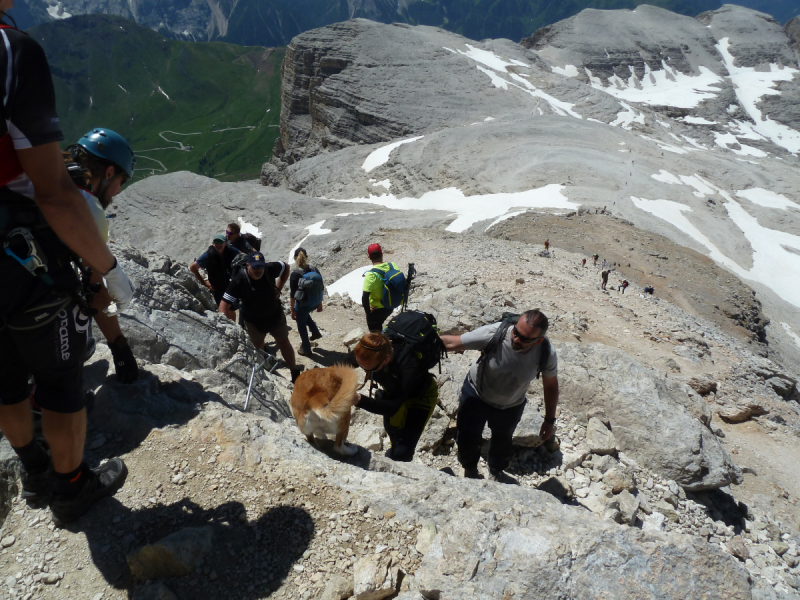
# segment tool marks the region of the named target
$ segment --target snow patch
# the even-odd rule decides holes
[[[645,124],[645,117],[644,113],[640,112],[637,115],[635,110],[627,104],[620,101],[620,105],[626,110],[618,112],[616,120],[610,123],[611,126],[619,126],[627,130],[631,130],[631,124],[635,122],[636,123]]]
[[[369,154],[361,167],[368,173],[378,167],[387,163],[392,152],[393,151],[400,146],[422,139],[425,136],[418,136],[389,144],[378,149]]]
[[[673,185],[680,185],[683,183],[676,176],[665,170],[661,169],[659,173],[650,176],[657,181],[667,183]]]
[[[326,287],[329,296],[333,296],[333,294],[338,293],[342,296],[348,295],[353,302],[360,302],[363,288],[363,280],[364,276],[372,267],[372,265],[367,265],[356,269],[352,271]]]
[[[553,72],[566,77],[577,77],[579,74],[577,67],[573,65],[567,65],[563,67],[550,66]]]
[[[239,223],[242,234],[250,233],[261,239],[263,237],[262,234],[258,228],[252,224],[245,221],[242,217],[238,217],[237,221]]]
[[[158,91],[163,95],[169,100],[170,100],[170,98],[164,90],[159,86],[158,87]]]
[[[735,193],[739,197],[744,198],[759,206],[784,210],[791,208],[800,210],[800,205],[790,200],[784,196],[771,191],[760,188],[752,188],[744,190],[738,191]]]
[[[763,115],[757,106],[763,96],[768,95],[780,95],[780,91],[774,89],[775,84],[781,81],[792,81],[800,71],[789,67],[770,64],[770,71],[758,71],[754,68],[744,67],[736,67],[734,58],[729,51],[731,41],[727,37],[721,39],[716,46],[727,68],[739,102],[755,123],[754,129],[778,145],[793,153],[800,153],[800,132],[773,120]]]
[[[740,156],[752,156],[762,158],[769,156],[766,153],[756,148],[743,144],[731,133],[723,134],[714,131],[716,145],[729,150]],[[739,145],[738,149],[730,146]]]
[[[492,227],[497,224],[503,221],[515,217],[528,211],[524,210],[521,210],[519,211],[512,212],[495,219],[489,226],[488,225],[484,231],[488,231]]]
[[[294,261],[294,253],[296,249],[300,247],[305,240],[312,236],[323,235],[333,232],[331,229],[323,229],[322,226],[326,220],[323,220],[306,227],[305,228],[309,233],[297,243],[289,252],[289,262]]]
[[[717,125],[717,122],[707,120],[701,117],[687,116],[682,119],[686,123],[692,124],[699,125]]]
[[[391,181],[388,179],[386,179],[381,181],[373,183],[373,187],[380,186],[384,187],[385,189],[389,190],[391,186]]]
[[[787,323],[781,322],[781,325],[790,337],[792,337],[797,346],[800,347],[800,336],[799,336],[793,332],[791,328]]]
[[[704,100],[715,97],[721,90],[716,86],[722,83],[723,79],[704,66],[699,67],[700,75],[690,76],[670,67],[662,60],[662,70],[652,71],[646,63],[644,77],[640,80],[631,67],[631,75],[626,82],[615,75],[607,80],[611,86],[604,86],[600,79],[592,76],[591,72],[586,68],[592,87],[602,90],[619,99],[643,104],[684,108],[695,108]]]
[[[551,208],[576,210],[580,205],[569,201],[562,193],[565,186],[557,184],[551,184],[536,189],[513,193],[503,193],[469,196],[465,196],[462,191],[456,188],[448,188],[427,192],[419,198],[398,198],[390,194],[375,196],[371,195],[367,198],[341,199],[334,201],[352,203],[366,203],[380,205],[393,210],[441,210],[456,214],[456,219],[447,226],[446,231],[461,232],[480,221],[499,218],[515,209]]]

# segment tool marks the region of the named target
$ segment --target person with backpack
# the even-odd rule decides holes
[[[63,154],[67,169],[73,181],[88,203],[96,224],[104,241],[108,242],[108,222],[105,211],[121,191],[121,187],[133,176],[135,157],[130,145],[122,136],[107,128],[94,128],[69,147]],[[123,383],[132,383],[138,379],[138,366],[129,344],[120,327],[118,315],[108,315],[99,310],[93,317],[106,340],[114,362],[117,380]],[[102,284],[102,275],[92,270],[89,284]],[[90,345],[87,355],[91,355],[94,349],[94,339],[90,337]]]
[[[526,395],[530,382],[542,375],[545,415],[539,434],[543,442],[554,436],[558,401],[557,356],[546,335],[549,324],[547,317],[537,308],[516,316],[510,315],[501,322],[487,325],[461,335],[442,335],[441,339],[448,351],[481,350],[481,355],[471,366],[460,393],[456,437],[459,461],[467,478],[481,478],[478,468],[483,429],[487,423],[492,434],[487,459],[491,480],[506,483],[516,482],[505,473],[513,451],[512,438],[526,405]]]
[[[92,470],[83,459],[86,431],[86,414],[82,375],[87,343],[88,316],[83,312],[82,286],[72,266],[75,255],[88,267],[101,274],[109,296],[122,312],[133,297],[134,287],[103,240],[86,201],[72,181],[64,163],[59,143],[63,138],[55,106],[55,93],[44,50],[35,41],[3,20],[14,0],[0,0],[0,90],[0,229],[4,251],[0,253],[0,373],[0,429],[21,461],[22,498],[35,503],[48,501],[55,523],[62,524],[77,520],[99,500],[116,492],[125,482],[128,467],[117,457]],[[42,412],[42,432],[49,446],[49,453],[34,437],[29,380],[32,375],[37,383],[36,400]],[[98,310],[108,305],[109,298],[96,294],[91,307]]]
[[[232,222],[227,225],[226,234],[228,245],[236,249],[245,254],[249,254],[255,251],[260,251],[261,243],[260,239],[252,234],[242,234],[240,225],[236,222]]]
[[[310,341],[320,339],[322,335],[310,314],[313,311],[322,312],[323,308],[322,300],[323,298],[324,282],[317,268],[309,265],[306,251],[299,246],[294,253],[294,258],[298,268],[292,272],[289,282],[290,286],[291,318],[297,322],[298,332],[301,339],[301,348],[296,352],[302,356],[309,357],[313,356]],[[310,328],[311,338],[308,334]]]
[[[382,415],[386,432],[390,440],[391,445],[385,456],[397,462],[410,462],[413,458],[417,444],[436,406],[438,399],[438,383],[428,369],[436,364],[444,351],[444,347],[435,329],[435,319],[430,315],[416,311],[402,312],[388,324],[385,333],[370,333],[363,336],[354,349],[354,356],[359,366],[367,372],[370,385],[370,395],[357,394],[355,405],[374,414]],[[373,387],[377,383],[380,387],[379,391],[373,394]]]
[[[382,330],[383,324],[392,313],[394,309],[402,305],[406,292],[406,283],[404,275],[394,262],[384,262],[382,249],[379,244],[374,243],[368,246],[368,255],[374,267],[365,273],[362,291],[362,305],[366,313],[367,325],[370,332],[378,333]]]
[[[216,234],[213,238],[210,246],[202,255],[189,266],[190,270],[201,284],[210,290],[218,307],[223,298],[224,293],[230,281],[233,271],[233,261],[241,251],[227,244],[226,234]],[[201,268],[206,270],[208,280],[204,279],[200,273]],[[226,315],[232,318],[231,314]]]
[[[290,370],[293,383],[303,369],[297,366],[294,350],[289,340],[290,331],[280,299],[280,294],[289,276],[288,264],[280,261],[266,263],[263,253],[254,252],[247,256],[245,265],[236,269],[219,305],[219,313],[229,315],[234,305],[241,305],[241,313],[249,339],[257,349],[263,349],[265,345],[266,335],[270,334],[275,340],[283,358]]]

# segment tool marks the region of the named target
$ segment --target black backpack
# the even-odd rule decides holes
[[[257,237],[251,233],[244,233],[240,235],[242,235],[247,241],[253,249],[255,251],[261,251],[261,239]]]
[[[413,352],[420,364],[426,371],[438,365],[441,374],[441,358],[447,356],[446,348],[439,336],[435,317],[431,314],[418,311],[405,311],[392,318],[382,331],[392,342],[395,348],[400,348],[400,356],[408,352]]]
[[[489,355],[496,349],[505,337],[509,327],[513,326],[518,322],[521,315],[512,313],[503,313],[501,324],[488,344],[481,350],[481,354],[478,360],[477,380],[476,385],[479,393],[481,391],[483,382],[483,374],[487,364]],[[537,370],[536,379],[539,379],[541,373],[544,369],[549,358],[551,350],[549,339],[546,336],[540,347],[540,358]]]

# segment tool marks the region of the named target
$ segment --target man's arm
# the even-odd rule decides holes
[[[284,261],[280,261],[283,266],[283,270],[276,285],[279,296],[284,286],[290,275],[289,271],[289,267]]]
[[[58,143],[53,142],[26,149],[15,150],[21,165],[34,186],[34,200],[42,212],[48,224],[60,239],[88,265],[101,274],[106,274],[115,266],[115,259],[102,238],[93,219],[89,206],[72,181],[66,169]]]
[[[441,335],[440,338],[444,344],[447,351],[450,352],[460,352],[465,350],[461,340],[461,335]]]
[[[218,312],[219,312],[227,317],[235,322],[235,311],[231,308],[231,304],[224,299],[219,302]]]
[[[540,438],[544,441],[551,438],[555,432],[555,421],[559,396],[558,376],[547,377],[542,374],[542,379],[545,409],[545,419],[540,430]],[[553,420],[549,424],[548,420]]]
[[[199,282],[208,289],[213,291],[213,287],[210,282],[204,279],[200,273],[200,266],[197,261],[194,261],[189,268]]]

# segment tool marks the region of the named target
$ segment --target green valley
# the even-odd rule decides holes
[[[280,102],[280,67],[285,52],[283,48],[248,47],[219,42],[197,44],[172,40],[123,18],[99,14],[76,17],[35,27],[29,32],[44,48],[50,64],[56,91],[58,112],[66,138],[65,145],[74,142],[91,127],[102,126],[114,129],[130,141],[137,156],[136,177],[186,170],[224,180],[257,179],[262,164],[271,156],[274,143],[279,134]]]

